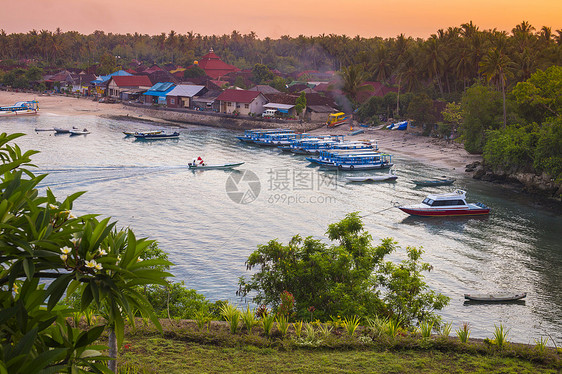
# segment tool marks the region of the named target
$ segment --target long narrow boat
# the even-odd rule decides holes
[[[414,180],[413,183],[420,187],[439,186],[441,186],[450,185],[454,183],[456,179],[455,178],[451,178],[441,177],[443,178],[428,180]]]
[[[124,134],[127,136],[133,136],[137,134],[158,134],[162,133],[162,130],[144,130],[140,131],[123,131],[123,135]]]
[[[520,300],[526,297],[527,293],[497,293],[493,294],[464,294],[464,298],[468,300],[474,301],[485,302],[503,302]]]
[[[394,174],[394,169],[389,169],[389,173],[387,174],[379,175],[357,176],[353,176],[345,177],[346,180],[350,182],[366,182],[371,181],[375,182],[382,181],[393,181],[397,179],[399,177]]]
[[[222,169],[230,169],[235,168],[245,163],[243,162],[237,162],[235,163],[231,163],[212,165],[199,165],[191,163],[188,164],[188,168],[192,170],[201,170]]]
[[[153,133],[139,133],[134,135],[134,137],[138,140],[154,140],[171,139],[175,139],[179,138],[179,132],[175,131],[177,132],[167,133],[163,132],[155,134]]]
[[[428,195],[421,204],[410,205],[406,206],[400,206],[399,209],[411,215],[430,217],[455,216],[480,215],[485,215],[490,213],[490,208],[481,203],[466,203],[466,192],[462,190],[456,190],[455,192],[442,194]]]
[[[11,106],[0,106],[0,117],[6,116],[19,115],[33,115],[38,114],[39,107],[38,106],[38,102],[35,100],[31,101],[21,101]]]

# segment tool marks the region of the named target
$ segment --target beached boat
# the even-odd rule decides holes
[[[0,106],[0,116],[27,115],[33,115],[37,114],[39,109],[37,100],[31,101],[21,101],[11,106]]]
[[[81,130],[75,129],[73,129],[69,130],[71,136],[76,135],[86,135],[91,133],[85,128]]]
[[[235,163],[216,164],[214,165],[201,164],[193,163],[188,163],[188,168],[192,170],[196,170],[225,169],[232,169],[244,164],[244,162],[237,162]]]
[[[438,217],[443,216],[485,215],[490,213],[490,208],[481,203],[466,203],[466,192],[462,190],[456,190],[455,192],[442,194],[428,195],[421,204],[410,205],[406,206],[400,206],[399,209],[411,215],[420,216]]]
[[[334,127],[348,123],[350,122],[351,116],[346,114],[342,112],[337,112],[339,113],[333,113],[329,115],[329,119],[326,123],[327,127]]]
[[[450,185],[454,183],[456,179],[452,178],[442,177],[442,178],[427,180],[414,180],[413,183],[420,187],[439,186],[441,186]]]
[[[156,133],[138,133],[133,136],[138,140],[152,140],[173,139],[178,139],[180,134],[178,133],[180,132],[174,131],[176,132],[168,133],[164,132]]]
[[[504,302],[520,300],[526,297],[527,293],[513,293],[501,292],[503,293],[485,294],[464,294],[464,298],[468,300],[474,301],[485,302]]]
[[[56,130],[53,128],[35,128],[35,131],[38,132],[46,132],[50,131],[54,132]]]
[[[377,175],[359,176],[355,176],[345,177],[346,180],[350,182],[366,182],[371,181],[375,182],[382,181],[393,181],[397,179],[399,177],[394,174],[394,169],[389,169],[389,173],[385,175]]]

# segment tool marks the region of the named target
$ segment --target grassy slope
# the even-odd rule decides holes
[[[278,373],[363,373],[367,372],[390,373],[560,373],[561,367],[559,356],[550,352],[548,360],[532,354],[533,347],[513,347],[501,351],[482,343],[473,342],[463,346],[455,339],[440,340],[435,337],[429,347],[419,343],[419,338],[399,337],[391,341],[387,338],[366,342],[355,337],[347,337],[340,330],[315,347],[302,347],[294,343],[294,336],[283,339],[279,334],[267,340],[261,333],[261,329],[257,328],[250,335],[244,331],[231,336],[226,326],[215,325],[209,332],[198,330],[194,324],[183,323],[175,326],[164,326],[164,334],[156,333],[153,329],[144,327],[126,336],[125,345],[120,349],[119,364],[121,373]]]

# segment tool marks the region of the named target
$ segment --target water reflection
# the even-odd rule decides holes
[[[237,278],[246,274],[244,262],[257,245],[276,238],[286,243],[296,233],[325,239],[324,234],[328,225],[342,219],[348,212],[359,211],[364,218],[365,227],[374,238],[393,237],[402,248],[391,255],[388,260],[399,261],[405,257],[406,246],[424,247],[423,259],[435,268],[425,277],[432,289],[451,297],[451,302],[441,313],[445,321],[456,325],[468,320],[474,337],[490,337],[495,324],[502,323],[510,329],[510,340],[524,342],[548,331],[562,346],[562,298],[562,245],[559,237],[562,227],[562,217],[542,210],[520,195],[507,192],[499,187],[459,176],[454,186],[416,188],[412,181],[444,175],[448,172],[397,155],[393,158],[399,177],[394,183],[347,183],[343,177],[355,174],[321,170],[303,158],[238,142],[232,131],[193,127],[180,130],[181,138],[146,142],[123,137],[122,130],[151,128],[145,123],[111,121],[95,117],[81,117],[80,127],[87,127],[92,133],[85,137],[54,136],[45,132],[35,132],[33,128],[70,127],[76,124],[76,118],[42,115],[32,118],[11,119],[2,122],[6,132],[26,132],[30,134],[16,141],[21,148],[41,150],[32,160],[39,168],[36,173],[50,173],[41,183],[40,188],[51,188],[59,199],[81,190],[89,191],[75,203],[74,209],[78,214],[93,213],[114,217],[120,227],[131,226],[137,235],[157,240],[176,265],[172,269],[177,281],[182,280],[212,300],[226,299],[239,303],[235,295]],[[430,218],[408,216],[393,206],[393,202],[418,203],[429,193],[450,192],[456,188],[466,189],[470,201],[480,201],[492,208],[490,216]],[[238,204],[229,198],[226,189],[227,176],[242,170],[189,170],[186,165],[196,156],[213,163],[229,160],[245,161],[244,168],[258,175],[262,189],[256,200],[248,204]],[[306,191],[298,191],[289,179],[286,190],[276,190],[276,185],[270,182],[271,170],[285,169],[291,173],[311,173],[318,178],[329,175],[337,184]],[[524,304],[464,305],[464,293],[497,291],[516,290],[529,293]],[[289,204],[270,200],[277,194],[305,197],[303,201]]]

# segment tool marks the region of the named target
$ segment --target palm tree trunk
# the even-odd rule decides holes
[[[399,115],[399,99],[400,95],[401,81],[401,77],[400,75],[398,85],[397,100],[397,104],[395,117],[398,117]]]
[[[505,88],[505,84],[503,76],[502,77],[501,81],[502,83],[502,87],[503,105],[503,127],[505,130],[506,126],[506,99]]]
[[[108,362],[108,365],[109,369],[113,371],[115,374],[117,371],[117,360],[116,362],[117,354],[117,344],[115,330],[113,326],[110,326],[109,329],[109,357],[113,359]]]

